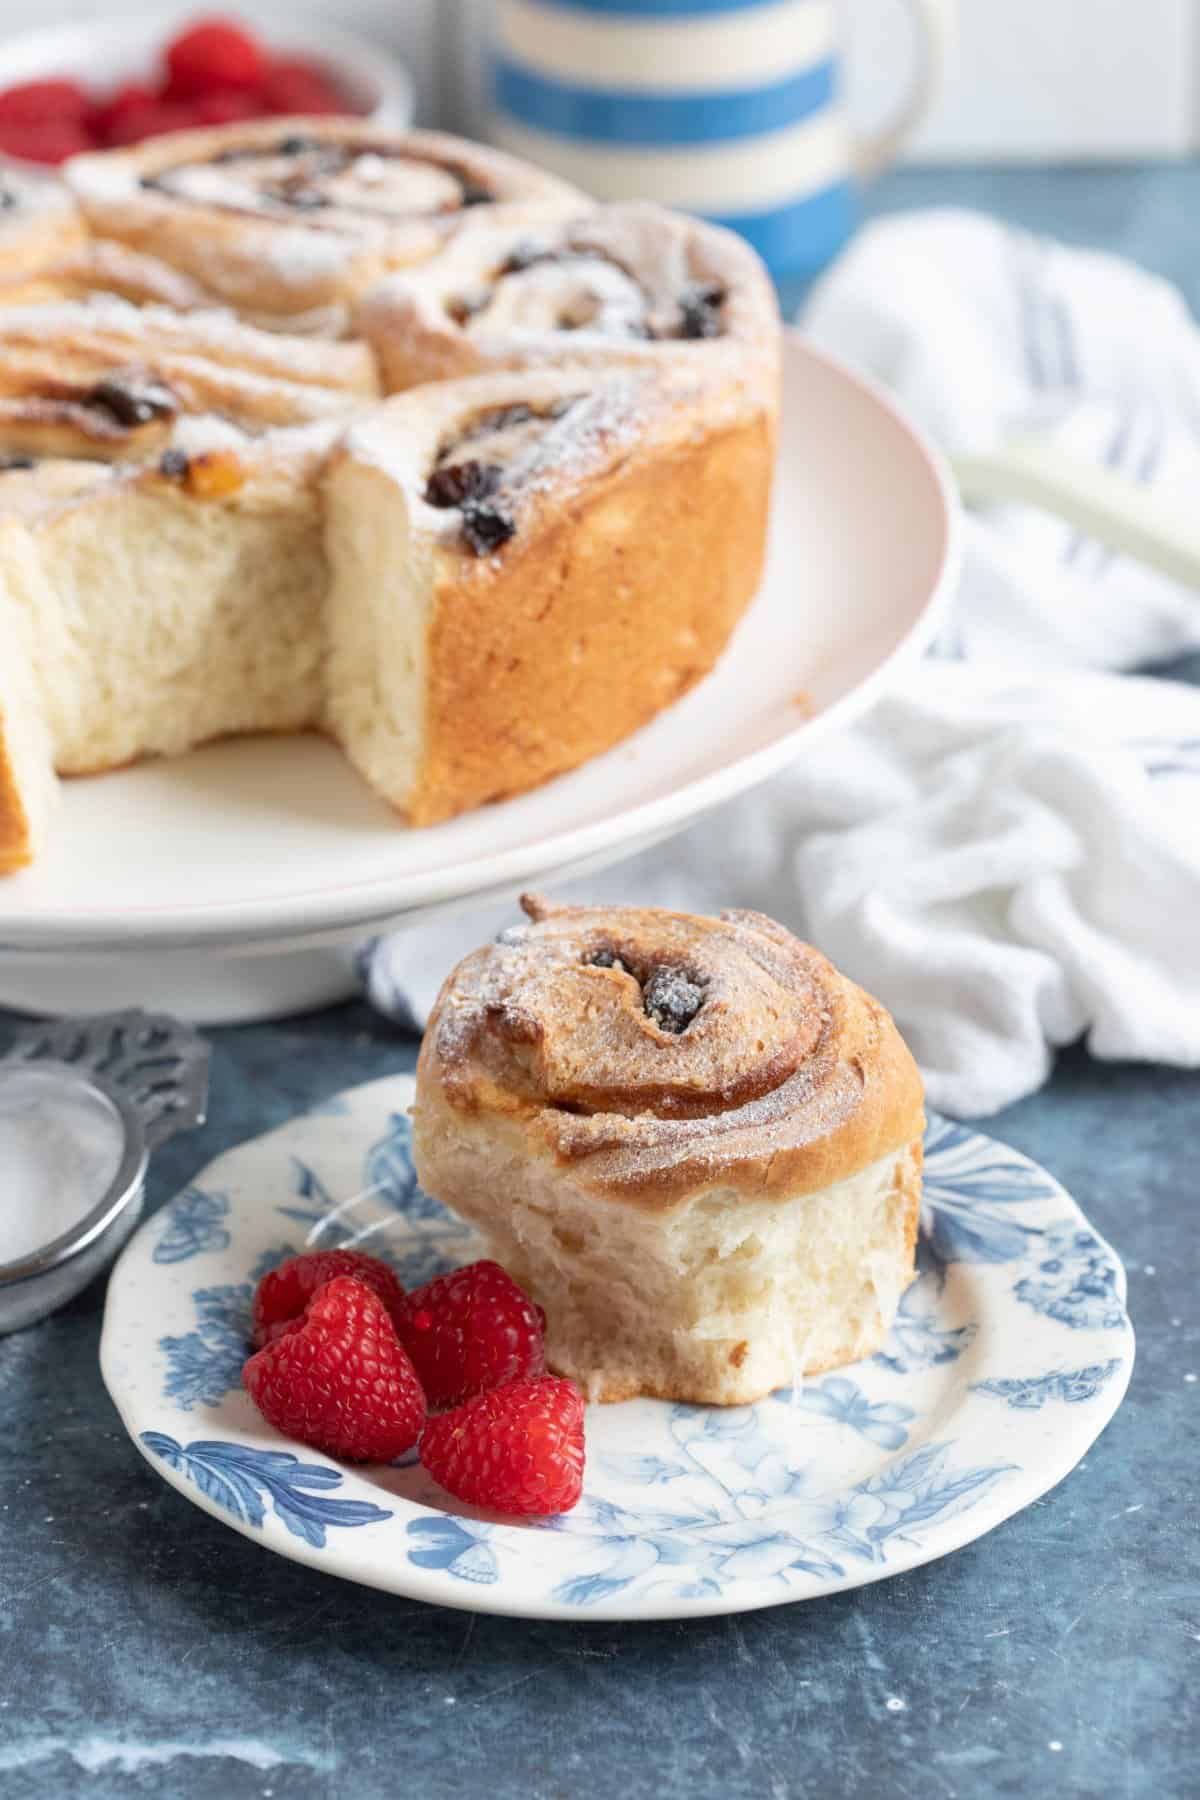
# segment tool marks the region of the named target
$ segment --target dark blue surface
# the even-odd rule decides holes
[[[1098,1065],[1071,1052],[1046,1090],[987,1126],[1052,1168],[1125,1257],[1140,1350],[1128,1401],[1084,1463],[1060,1488],[985,1539],[944,1561],[853,1594],[743,1617],[678,1625],[540,1625],[454,1614],[362,1591],[267,1555],[165,1488],[123,1435],[96,1371],[100,1286],[46,1325],[0,1342],[0,1793],[8,1800],[149,1795],[204,1800],[486,1796],[488,1800],[565,1800],[616,1793],[659,1800],[908,1800],[1056,1795],[1171,1800],[1197,1792],[1196,1674],[1200,1666],[1200,1575],[1196,1499],[1200,1342],[1196,1145],[1200,1138],[1200,1077],[1175,1071]],[[216,1033],[211,1124],[157,1154],[150,1198],[156,1205],[226,1146],[269,1128],[338,1088],[412,1066],[415,1047],[358,1006],[284,1023]],[[988,205],[1035,228],[1123,248],[1198,291],[1200,171],[903,175],[878,195],[881,206],[946,199]]]

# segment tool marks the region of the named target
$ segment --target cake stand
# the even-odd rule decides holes
[[[424,830],[408,830],[366,789],[333,746],[315,737],[229,740],[171,760],[68,783],[52,845],[36,866],[0,882],[0,1004],[37,1013],[84,1012],[147,1002],[202,1024],[249,1021],[328,1003],[353,991],[355,946],[386,929],[588,872],[647,847],[783,768],[817,739],[860,716],[928,645],[955,584],[958,540],[956,507],[944,467],[882,392],[789,332],[785,346],[783,410],[775,505],[765,580],[723,659],[707,679],[635,736],[603,756],[531,793]]]

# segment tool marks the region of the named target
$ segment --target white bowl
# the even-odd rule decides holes
[[[151,79],[161,72],[165,47],[180,26],[204,12],[199,0],[175,0],[150,12],[28,31],[0,41],[0,87],[34,80],[63,78],[79,80],[90,91],[106,92],[125,82]],[[293,23],[284,11],[237,4],[230,12],[260,36],[271,51],[310,58],[329,76],[355,112],[374,125],[401,130],[412,124],[415,106],[413,81],[405,64],[379,46],[321,22]]]

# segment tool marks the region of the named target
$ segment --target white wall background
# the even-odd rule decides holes
[[[1197,100],[1200,89],[1200,5],[1197,0],[958,0],[958,44],[946,93],[912,147],[912,155],[923,160],[957,158],[1096,158],[1183,153],[1200,145]],[[909,38],[903,0],[846,0],[851,98],[859,112],[873,117],[885,104],[898,69],[905,67]]]
[[[959,0],[959,43],[949,89],[912,149],[920,159],[1094,158],[1186,153],[1200,147],[1200,0]],[[411,60],[418,83],[423,120],[452,113],[460,125],[478,121],[479,76],[490,0],[261,0],[107,0],[112,12],[147,12],[162,36],[173,19],[205,10],[297,18],[326,17],[375,39]],[[879,115],[907,68],[908,44],[904,0],[842,0],[846,16],[852,105],[863,119]],[[65,19],[96,17],[98,0],[0,0],[0,35]]]

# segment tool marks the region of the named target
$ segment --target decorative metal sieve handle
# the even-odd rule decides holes
[[[19,1028],[5,1059],[30,1064],[51,1062],[89,1071],[118,1092],[139,1115],[147,1147],[153,1148],[177,1132],[203,1124],[207,1110],[209,1051],[207,1043],[190,1027],[167,1015],[135,1009],[83,1018],[38,1021]]]

